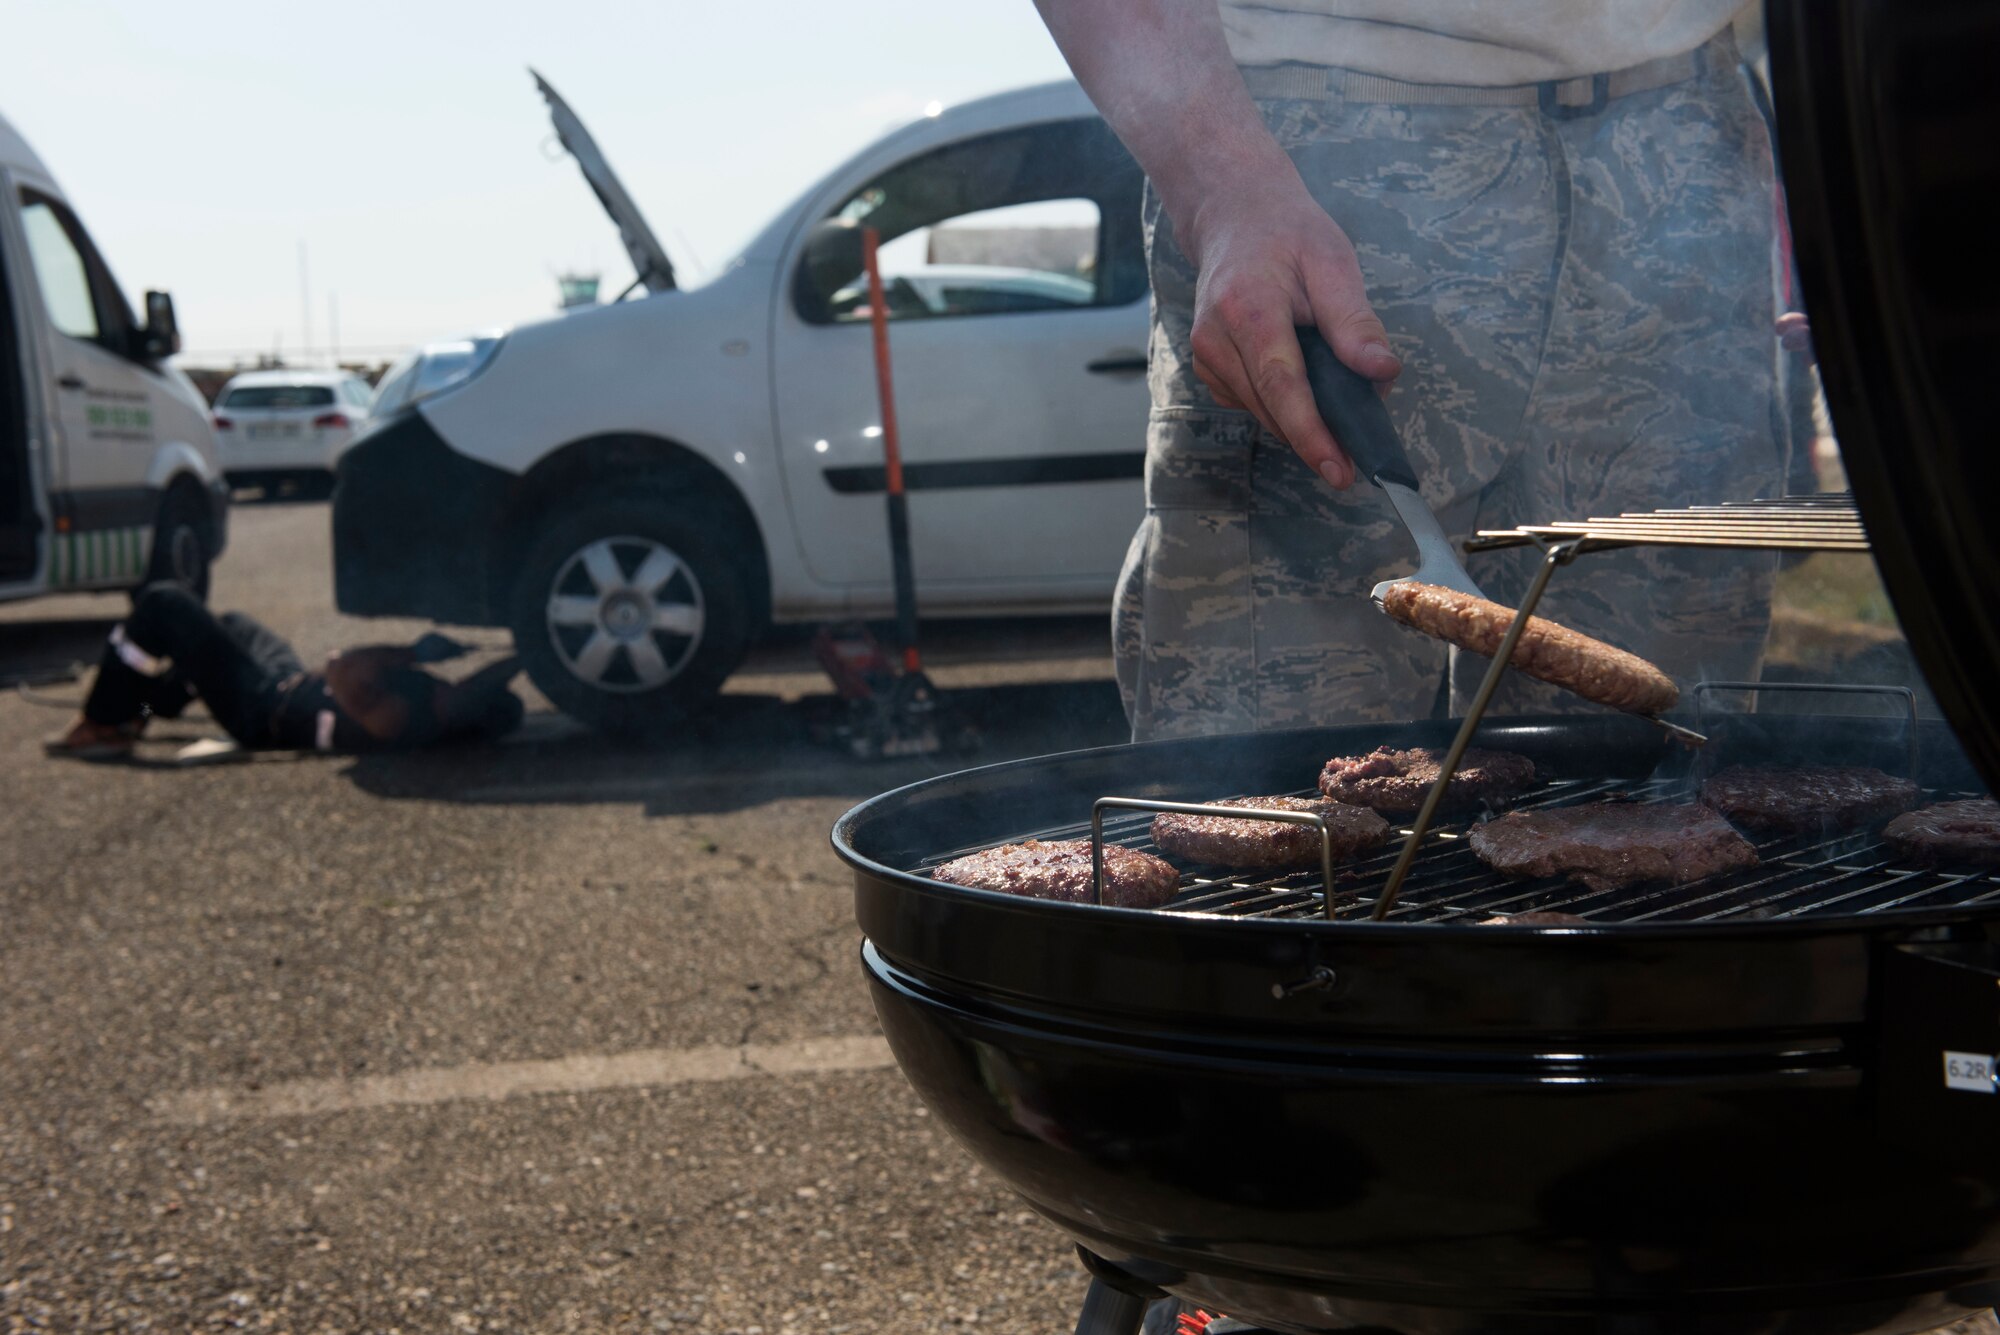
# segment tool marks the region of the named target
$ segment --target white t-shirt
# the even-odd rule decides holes
[[[1695,49],[1729,25],[1745,0],[1219,0],[1228,45],[1240,65],[1267,65],[1294,62],[1338,67],[1416,83],[1503,86],[1610,72]]]

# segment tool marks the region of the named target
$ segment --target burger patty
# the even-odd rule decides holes
[[[956,885],[1074,903],[1092,903],[1092,857],[1090,840],[1029,841],[1003,845],[946,862],[929,873],[934,879]],[[1151,854],[1108,842],[1104,847],[1103,904],[1120,907],[1156,908],[1172,899],[1179,888],[1179,873],[1172,865]]]
[[[1555,910],[1535,910],[1512,914],[1501,914],[1478,921],[1473,925],[1484,926],[1590,926],[1590,920],[1579,915]]]
[[[1511,666],[1531,677],[1567,689],[1582,697],[1618,709],[1654,716],[1671,708],[1678,700],[1678,688],[1660,669],[1637,656],[1538,617],[1531,617],[1510,657]],[[1387,587],[1382,596],[1382,609],[1399,621],[1460,647],[1488,656],[1496,653],[1516,611],[1491,601],[1435,585],[1402,580]]]
[[[1444,752],[1434,748],[1397,749],[1382,746],[1365,756],[1332,758],[1324,766],[1318,786],[1329,799],[1392,813],[1416,813],[1439,774]],[[1467,749],[1447,788],[1446,803],[1457,806],[1509,800],[1533,784],[1536,774],[1531,760],[1513,753]]]
[[[1920,794],[1916,783],[1869,767],[1819,767],[1731,766],[1716,773],[1701,785],[1700,801],[1745,829],[1790,834],[1859,828],[1908,810]]]
[[[1883,840],[1904,857],[1920,863],[1992,866],[2000,865],[2000,803],[1989,797],[1940,803],[1894,817],[1883,830]]]
[[[1645,804],[1612,802],[1506,815],[1473,828],[1468,839],[1475,854],[1497,870],[1513,876],[1532,877],[1567,875],[1594,890],[1607,891],[1652,881],[1676,885],[1758,865],[1757,851],[1718,814],[1695,804]]]
[[[1160,814],[1152,820],[1152,840],[1161,850],[1196,862],[1222,867],[1277,870],[1315,867],[1320,863],[1320,830],[1308,825],[1215,816]],[[1372,810],[1325,799],[1271,796],[1218,800],[1211,805],[1320,814],[1325,819],[1327,843],[1336,862],[1385,843],[1391,827]]]

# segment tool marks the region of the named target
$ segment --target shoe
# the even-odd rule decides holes
[[[43,744],[46,755],[84,760],[102,760],[122,758],[131,755],[143,725],[138,722],[116,725],[99,723],[80,717],[62,737],[48,740]]]

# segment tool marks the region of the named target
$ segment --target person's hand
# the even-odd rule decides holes
[[[410,646],[409,653],[410,661],[414,663],[440,663],[452,660],[471,652],[471,647],[436,631],[430,631],[421,636]]]
[[[1368,302],[1358,261],[1349,239],[1294,177],[1258,188],[1210,191],[1184,231],[1184,244],[1199,270],[1192,335],[1193,370],[1223,406],[1246,409],[1331,485],[1343,489],[1355,482],[1355,469],[1316,411],[1293,326],[1315,324],[1344,364],[1385,386],[1402,368]]]
[[[1778,316],[1775,325],[1775,330],[1782,346],[1789,352],[1810,352],[1812,345],[1808,318],[1803,312],[1789,311]]]

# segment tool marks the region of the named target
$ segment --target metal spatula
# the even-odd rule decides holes
[[[1318,410],[1340,445],[1354,460],[1358,473],[1379,487],[1418,547],[1419,569],[1411,576],[1378,584],[1370,594],[1379,605],[1390,584],[1412,581],[1438,585],[1484,599],[1488,597],[1467,573],[1430,507],[1422,498],[1412,466],[1374,382],[1344,365],[1316,329],[1301,326],[1297,332],[1304,354],[1305,370]]]

